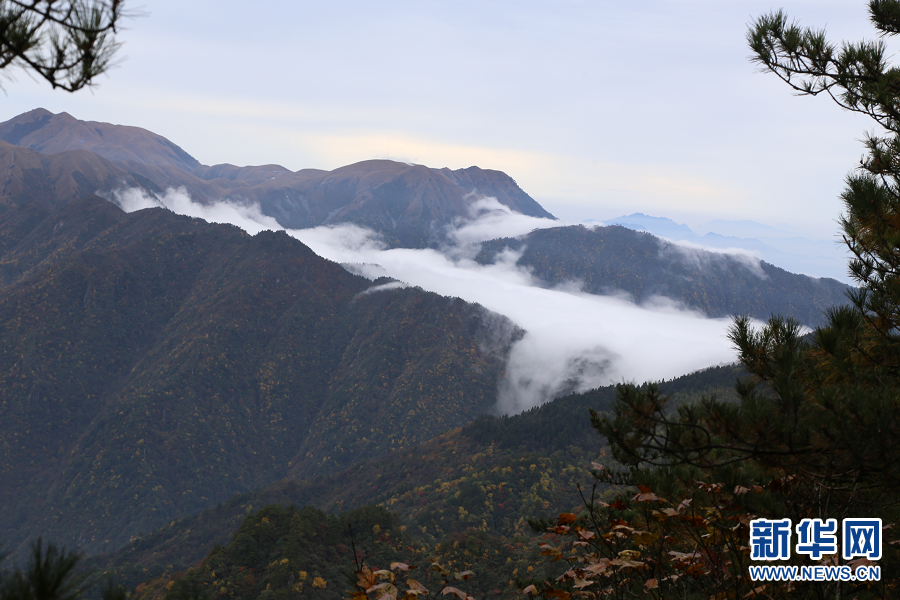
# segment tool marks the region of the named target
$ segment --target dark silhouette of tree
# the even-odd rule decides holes
[[[92,84],[94,79],[108,68],[119,45],[115,40],[116,29],[123,17],[124,0],[3,0],[0,4],[0,69],[17,66],[46,80],[53,87],[72,92]]]
[[[26,566],[10,570],[0,570],[0,600],[77,600],[90,587],[96,582],[91,572],[78,572],[76,568],[81,558],[79,553],[66,550],[51,542],[45,545],[40,536],[32,545]],[[128,596],[127,590],[109,577],[101,593],[102,600],[126,600]],[[0,561],[4,558],[6,554],[0,554]]]
[[[0,572],[0,600],[75,600],[86,590],[89,575],[76,573],[75,568],[80,558],[78,554],[58,547],[52,543],[44,544],[42,539],[38,538],[33,544],[27,565],[23,568],[18,568],[12,571]]]

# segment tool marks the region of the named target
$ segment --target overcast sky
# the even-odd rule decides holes
[[[461,168],[473,165],[505,171],[550,211],[566,220],[606,219],[638,211],[696,225],[715,218],[742,219],[801,227],[822,236],[834,234],[844,177],[862,157],[861,137],[873,125],[863,117],[844,113],[825,98],[799,98],[772,75],[762,74],[750,62],[745,36],[749,21],[779,6],[803,24],[826,28],[835,40],[873,37],[863,1],[678,0],[631,2],[597,0],[441,1],[269,1],[253,7],[230,0],[151,0],[141,7],[146,16],[128,21],[120,63],[94,90],[67,95],[19,73],[3,83],[6,94],[0,121],[39,106],[83,119],[139,126],[168,137],[205,164],[279,164],[292,170],[308,167],[330,169],[369,158],[389,158],[439,167]]]

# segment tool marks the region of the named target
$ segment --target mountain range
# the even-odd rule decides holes
[[[366,161],[330,171],[309,168],[294,172],[279,165],[240,167],[227,164],[204,166],[171,141],[144,129],[78,120],[66,113],[53,114],[43,109],[36,109],[0,124],[0,139],[10,145],[0,145],[0,171],[6,164],[6,179],[0,192],[0,206],[17,206],[38,197],[60,204],[94,193],[108,194],[117,189],[140,188],[151,195],[162,194],[169,188],[184,188],[196,202],[207,203],[223,200],[258,204],[263,212],[288,228],[305,228],[347,222],[377,230],[391,246],[424,247],[444,241],[446,227],[456,220],[470,218],[469,209],[476,200],[490,196],[517,212],[535,217],[554,218],[504,173],[475,167],[455,170],[431,168],[385,160]]]
[[[252,510],[270,502],[308,504],[333,512],[372,505],[403,512],[410,539],[471,563],[476,552],[500,552],[510,543],[525,557],[526,517],[544,510],[568,509],[579,500],[572,488],[604,447],[589,427],[587,408],[604,408],[616,394],[612,387],[563,398],[517,417],[486,417],[494,411],[512,347],[525,333],[507,318],[461,299],[445,297],[386,278],[365,279],[322,257],[283,231],[265,231],[253,236],[232,225],[212,224],[158,207],[126,213],[109,200],[119,190],[136,188],[152,199],[182,186],[198,203],[254,203],[288,229],[350,223],[375,229],[390,247],[441,249],[452,227],[471,218],[477,201],[492,197],[512,212],[553,219],[505,173],[474,167],[452,171],[389,161],[367,161],[329,171],[265,166],[202,165],[174,143],[144,129],[84,121],[38,109],[0,124],[0,165],[6,166],[0,200],[0,537],[18,558],[37,534],[97,557],[94,565],[118,570],[131,584],[151,575],[171,584],[173,571],[195,564],[233,534]],[[779,311],[814,326],[822,308],[842,301],[846,285],[795,275],[750,258],[690,249],[620,227],[575,227],[550,228],[481,243],[476,261],[488,265],[513,251],[518,266],[546,287],[577,284],[584,293],[626,293],[638,304],[663,296],[713,317],[743,312],[762,318]],[[690,401],[712,393],[727,394],[738,373],[729,366],[670,382],[670,390]],[[271,518],[285,523],[331,521],[314,511],[287,515],[272,509]],[[249,541],[235,542],[233,555],[260,561],[264,540],[248,534],[260,554],[251,556]],[[387,523],[377,511],[359,517],[362,524]],[[266,529],[262,518],[251,514],[247,527]],[[315,542],[344,543],[332,533]]]

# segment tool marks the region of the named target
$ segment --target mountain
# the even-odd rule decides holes
[[[850,281],[847,270],[848,252],[844,244],[836,237],[825,239],[811,239],[800,235],[794,230],[774,227],[748,220],[712,220],[700,226],[701,235],[685,225],[677,223],[668,218],[648,216],[640,213],[602,221],[606,225],[619,225],[637,231],[644,231],[675,241],[685,241],[707,248],[730,250],[740,249],[747,250],[767,262],[792,272],[817,277],[833,278],[846,283]]]
[[[441,555],[457,564],[456,570],[474,569],[470,590],[488,593],[495,588],[505,589],[514,569],[534,561],[536,535],[531,530],[526,519],[544,517],[575,509],[582,503],[577,486],[591,488],[591,461],[609,464],[604,441],[591,426],[588,409],[608,410],[617,395],[615,385],[580,394],[572,394],[514,416],[487,416],[428,441],[361,462],[342,472],[300,480],[285,480],[236,496],[201,513],[177,520],[150,534],[130,541],[119,550],[88,559],[86,567],[114,573],[129,588],[161,576],[167,581],[175,574],[197,564],[209,555],[224,558],[250,543],[239,541],[244,533],[251,535],[263,566],[283,560],[282,545],[256,536],[265,517],[273,522],[283,517],[272,505],[319,511],[316,526],[333,520],[340,513],[374,505],[391,511],[400,522],[392,525],[393,535],[402,536],[407,554],[414,549],[422,564]],[[734,397],[734,382],[743,373],[735,367],[717,367],[664,382],[661,387],[677,402],[691,402],[714,392],[724,399]],[[290,563],[311,573],[326,568],[310,557],[298,565],[293,555]],[[336,599],[343,589],[337,586],[327,597]],[[339,543],[349,546],[349,540],[335,540],[327,554]]]
[[[138,188],[150,193],[144,184],[124,169],[92,152],[85,150],[73,150],[47,155],[20,146],[16,146],[0,141],[0,172],[4,173],[0,193],[0,213],[36,201],[52,206],[59,207],[94,193],[108,193],[116,189]]]
[[[519,238],[503,238],[484,243],[476,261],[490,265],[506,247],[522,253],[515,264],[531,269],[532,273],[548,287],[571,281],[578,281],[584,291],[595,294],[626,292],[637,303],[649,302],[656,296],[665,296],[713,317],[727,317],[737,314],[746,314],[759,319],[766,319],[773,314],[791,316],[809,327],[823,323],[823,309],[846,302],[847,286],[835,280],[797,275],[751,257],[716,253],[671,243],[649,234],[618,226],[587,228],[582,225],[538,230]]]
[[[292,172],[280,166],[198,165],[176,145],[145,130],[77,121],[71,117],[38,111],[0,126],[1,134],[23,146],[0,142],[0,160],[8,168],[0,196],[0,531],[8,548],[19,554],[36,534],[90,554],[116,549],[151,531],[282,479],[297,481],[269,494],[334,510],[370,502],[404,510],[423,543],[458,542],[478,528],[493,541],[526,534],[524,515],[550,507],[571,507],[577,464],[600,451],[588,426],[576,426],[574,412],[535,412],[531,421],[478,420],[494,407],[511,346],[524,333],[507,319],[464,301],[354,276],[281,231],[250,236],[232,225],[215,225],[159,208],[127,213],[92,193],[134,188],[157,199],[182,186],[198,202],[258,202],[264,212],[295,228],[355,222],[379,230],[393,246],[423,247],[441,242],[449,224],[468,218],[476,200],[489,196],[522,214],[551,217],[504,173],[477,168],[450,170],[386,161],[367,161],[329,171],[310,169]],[[814,325],[819,309],[839,301],[844,288],[836,282],[797,277],[748,258],[697,251],[620,227],[592,229],[572,227],[536,231],[521,238],[485,242],[477,260],[490,264],[506,246],[520,253],[519,262],[549,286],[579,279],[592,294],[621,289],[642,303],[661,293],[712,315],[787,313]],[[188,533],[165,548],[167,557],[188,548]],[[224,526],[208,528],[220,533],[238,522],[230,511]]]
[[[646,231],[658,236],[674,239],[685,239],[697,237],[694,231],[690,229],[687,225],[677,223],[670,219],[663,217],[657,217],[645,215],[642,213],[634,213],[634,214],[603,221],[604,226],[619,225],[637,231]]]
[[[204,166],[171,141],[144,129],[78,120],[66,113],[53,114],[43,109],[36,109],[0,124],[0,140],[40,153],[42,159],[28,153],[29,170],[41,163],[43,171],[27,176],[8,167],[7,182],[0,195],[7,206],[17,206],[37,197],[58,205],[96,192],[108,197],[113,190],[137,187],[150,195],[161,196],[169,189],[183,188],[195,201],[206,203],[225,200],[243,203],[258,203],[263,213],[287,228],[305,228],[342,223],[352,223],[374,229],[392,246],[424,247],[444,241],[448,224],[470,218],[470,208],[476,200],[490,196],[519,213],[537,217],[554,218],[503,172],[473,167],[456,170],[431,168],[385,160],[366,161],[332,170],[305,169],[295,172],[278,165],[239,167],[227,164]],[[68,153],[89,151],[97,164],[83,169]],[[70,193],[67,177],[79,182],[78,194]],[[67,155],[63,169],[53,168],[60,154]],[[14,164],[14,159],[4,158],[0,147],[0,163]],[[57,171],[64,181],[57,181]]]
[[[712,232],[725,236],[741,238],[784,238],[797,237],[800,233],[789,226],[775,227],[750,220],[733,220],[715,219],[704,223],[696,228],[700,234]]]
[[[10,144],[29,148],[44,154],[53,154],[74,150],[88,150],[110,161],[131,162],[170,166],[188,171],[199,167],[200,163],[181,148],[165,138],[141,128],[90,121],[81,121],[64,112],[57,115],[39,107],[0,124],[0,139]]]
[[[349,273],[282,232],[250,236],[234,226],[211,224],[156,208],[126,214],[107,201],[94,197],[71,202],[58,209],[37,202],[0,213],[0,449],[0,531],[12,551],[36,533],[88,552],[117,548],[135,535],[290,474],[299,477],[342,470],[355,462],[430,439],[492,409],[509,346],[519,333],[509,321],[478,306],[411,288],[390,289]]]

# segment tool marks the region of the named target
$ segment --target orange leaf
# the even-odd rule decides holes
[[[569,513],[561,513],[558,517],[558,526],[567,525],[573,523],[577,518],[575,514]]]

